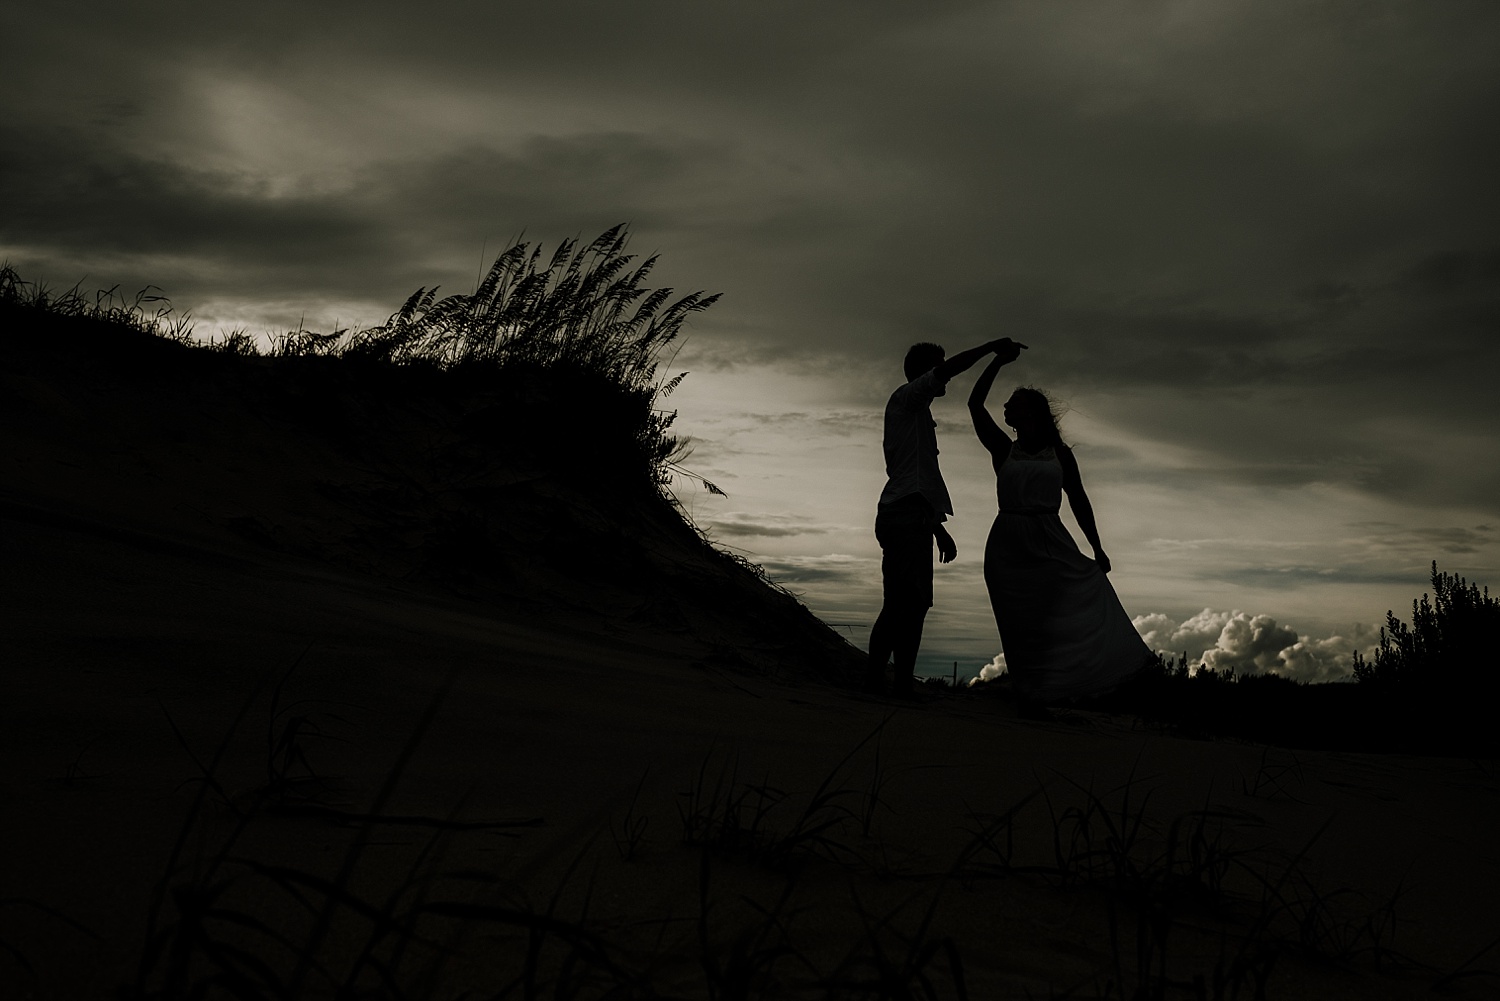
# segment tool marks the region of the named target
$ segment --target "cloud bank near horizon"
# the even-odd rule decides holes
[[[1232,671],[1237,675],[1273,673],[1304,683],[1322,683],[1344,680],[1352,676],[1352,657],[1356,651],[1368,658],[1373,655],[1378,634],[1377,626],[1357,623],[1345,634],[1337,633],[1321,638],[1304,635],[1266,615],[1249,615],[1240,611],[1221,611],[1208,608],[1181,622],[1157,612],[1136,616],[1132,622],[1149,647],[1170,661],[1186,655],[1190,671],[1205,667],[1220,673]],[[992,681],[1009,670],[1003,651],[980,669],[975,681]]]
[[[1303,682],[1329,682],[1351,676],[1354,652],[1372,656],[1379,632],[1376,625],[1357,623],[1347,630],[1321,638],[1304,635],[1268,615],[1206,608],[1182,622],[1160,613],[1139,614],[1131,620],[1147,645],[1169,659],[1186,656],[1191,670],[1203,665],[1219,672],[1231,670],[1237,674],[1275,673]]]

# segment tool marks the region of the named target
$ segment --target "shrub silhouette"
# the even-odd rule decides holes
[[[1494,694],[1496,687],[1495,643],[1500,634],[1500,601],[1460,576],[1439,572],[1436,561],[1431,564],[1432,596],[1425,593],[1413,602],[1412,622],[1409,626],[1389,610],[1373,660],[1368,662],[1356,651],[1354,661],[1354,676],[1361,684],[1398,689],[1421,700],[1438,696],[1459,697]]]

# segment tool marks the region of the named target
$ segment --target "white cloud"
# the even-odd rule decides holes
[[[978,676],[970,681],[970,685],[980,682],[985,682],[993,680],[1004,674],[1007,670],[1005,656],[1003,652],[995,655],[991,661],[982,668]]]
[[[1206,608],[1180,624],[1160,612],[1137,616],[1132,620],[1149,647],[1173,655],[1185,652],[1191,660],[1200,659],[1202,651],[1215,646],[1225,627],[1235,613],[1218,611]]]
[[[1334,681],[1350,675],[1354,650],[1368,654],[1378,632],[1374,625],[1357,623],[1344,634],[1338,633],[1322,638],[1300,635],[1292,626],[1280,624],[1269,615],[1250,615],[1238,610],[1227,612],[1207,608],[1180,623],[1161,613],[1150,613],[1133,618],[1135,626],[1150,647],[1172,657],[1185,652],[1191,665],[1205,665],[1217,671],[1233,670],[1237,673],[1272,672],[1307,682]]]
[[[1300,637],[1294,629],[1278,625],[1275,619],[1266,615],[1249,616],[1237,610],[1224,625],[1214,647],[1203,652],[1203,663],[1216,671],[1233,670],[1239,673],[1274,671],[1282,673],[1283,662],[1281,651],[1299,643]]]
[[[1285,666],[1281,673],[1305,681],[1330,681],[1349,676],[1352,672],[1352,656],[1356,649],[1369,656],[1378,636],[1378,628],[1372,624],[1355,623],[1348,637],[1336,634],[1321,640],[1302,638],[1294,645],[1280,652]]]

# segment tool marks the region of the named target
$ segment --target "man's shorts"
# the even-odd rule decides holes
[[[933,531],[936,521],[932,507],[921,494],[913,494],[878,508],[874,532],[883,552],[882,563],[883,596],[885,607],[928,608],[933,605]]]

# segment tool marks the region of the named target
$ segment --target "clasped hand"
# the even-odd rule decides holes
[[[1029,346],[1006,337],[991,341],[988,346],[997,356],[1005,362],[1015,361],[1019,356],[1021,351]]]

